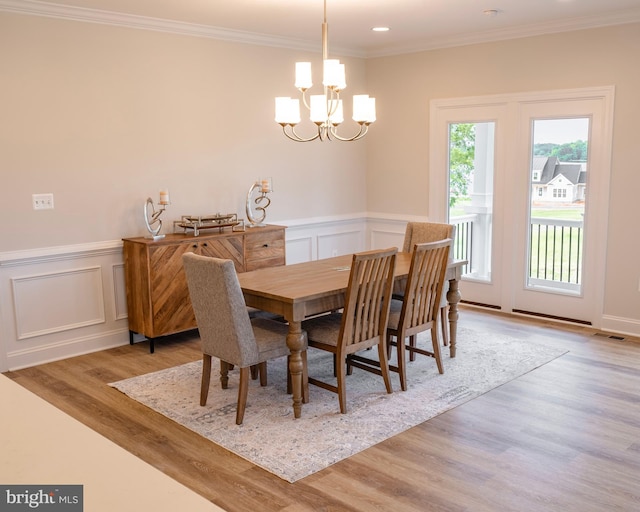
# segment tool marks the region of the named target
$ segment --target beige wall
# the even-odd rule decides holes
[[[320,54],[223,42],[209,39],[41,17],[0,13],[0,171],[2,175],[0,214],[3,222],[0,252],[114,240],[146,233],[142,218],[142,205],[149,195],[157,201],[160,187],[169,187],[172,204],[162,217],[170,221],[186,214],[238,213],[243,218],[247,188],[260,176],[272,176],[275,190],[268,213],[268,221],[365,212],[366,139],[356,144],[297,144],[286,139],[274,119],[274,97],[298,93],[293,86],[295,60],[313,60],[318,71]],[[365,61],[346,57],[349,95],[365,92]],[[54,211],[33,211],[31,201],[32,193],[54,193]]]
[[[611,85],[615,86],[615,111],[606,279],[605,315],[640,320],[640,304],[639,279],[640,243],[636,221],[640,173],[638,169],[640,159],[638,121],[640,117],[640,68],[636,65],[640,51],[640,24],[628,24],[619,26],[432,51],[401,56],[372,59],[367,62],[367,75],[370,92],[378,98],[378,122],[370,135],[367,174],[369,210],[391,213],[424,216],[428,215],[429,131],[429,101],[435,99]]]
[[[168,222],[182,215],[235,212],[243,216],[246,191],[257,176],[273,176],[275,191],[267,219],[272,222],[376,211],[393,218],[428,215],[429,100],[438,98],[609,85],[616,86],[605,314],[640,324],[639,261],[640,244],[635,226],[637,193],[639,189],[637,120],[640,116],[640,69],[636,64],[640,49],[640,25],[634,24],[367,60],[346,58],[350,94],[367,92],[377,97],[378,120],[365,140],[352,144],[297,144],[286,140],[273,120],[273,97],[293,94],[293,61],[311,58],[318,69],[319,56],[299,51],[222,42],[217,40],[41,17],[0,13],[0,154],[2,231],[0,253],[114,240],[145,233],[141,211],[146,196],[156,197],[161,186],[170,188],[172,203],[164,217]],[[32,193],[54,193],[55,210],[35,212],[30,205]]]

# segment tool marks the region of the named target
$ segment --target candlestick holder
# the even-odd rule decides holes
[[[161,192],[161,199],[158,205],[158,209],[156,210],[154,203],[151,197],[148,197],[144,205],[144,218],[146,227],[150,234],[145,238],[151,238],[154,240],[158,240],[164,238],[165,234],[160,234],[162,227],[162,221],[160,217],[169,203],[165,195],[164,199]]]
[[[264,221],[266,217],[266,209],[270,204],[269,193],[273,192],[272,183],[271,178],[263,178],[253,183],[249,189],[246,201],[246,213],[250,224],[249,227],[261,227],[265,226]],[[254,197],[256,191],[259,193]]]

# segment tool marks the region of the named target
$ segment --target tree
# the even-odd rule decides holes
[[[474,169],[475,145],[475,124],[471,123],[465,123],[461,124],[451,124],[449,138],[449,171],[450,175],[449,206],[453,207],[459,199],[463,198],[468,196],[468,188],[471,176]]]
[[[534,144],[534,156],[557,157],[559,161],[586,161],[588,153],[588,146],[586,141],[579,140],[574,142],[561,144],[547,143]]]

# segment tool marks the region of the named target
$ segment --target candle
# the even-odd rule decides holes
[[[167,189],[164,189],[160,191],[160,197],[159,204],[162,205],[168,205],[170,204],[169,197],[169,193]]]
[[[264,193],[269,193],[271,190],[270,181],[267,179],[263,179],[261,182],[261,192]]]

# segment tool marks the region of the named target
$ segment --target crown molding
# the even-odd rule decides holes
[[[388,48],[378,51],[369,51],[365,57],[380,57],[414,53],[431,50],[508,40],[589,29],[640,22],[640,8],[613,12],[602,15],[587,16],[562,20],[555,20],[550,22],[516,26],[487,31],[455,35],[450,37],[437,39],[430,42],[393,48]]]
[[[321,48],[318,42],[312,42],[295,39],[205,25],[115,12],[32,0],[0,0],[0,11],[75,21],[88,22],[121,27],[154,31],[188,36],[208,38],[230,42],[299,50],[320,53]],[[352,50],[335,48],[341,55],[357,57],[364,57],[364,53]]]
[[[0,0],[0,11],[109,25],[127,28],[149,30],[188,36],[208,38],[230,42],[299,50],[319,53],[321,49],[317,43],[295,39],[205,25],[177,21],[66,5],[35,0]],[[378,51],[367,51],[351,48],[333,48],[338,55],[364,58],[391,56],[461,46],[595,28],[640,22],[640,7],[611,13],[548,22],[452,36],[412,45],[388,47]]]

